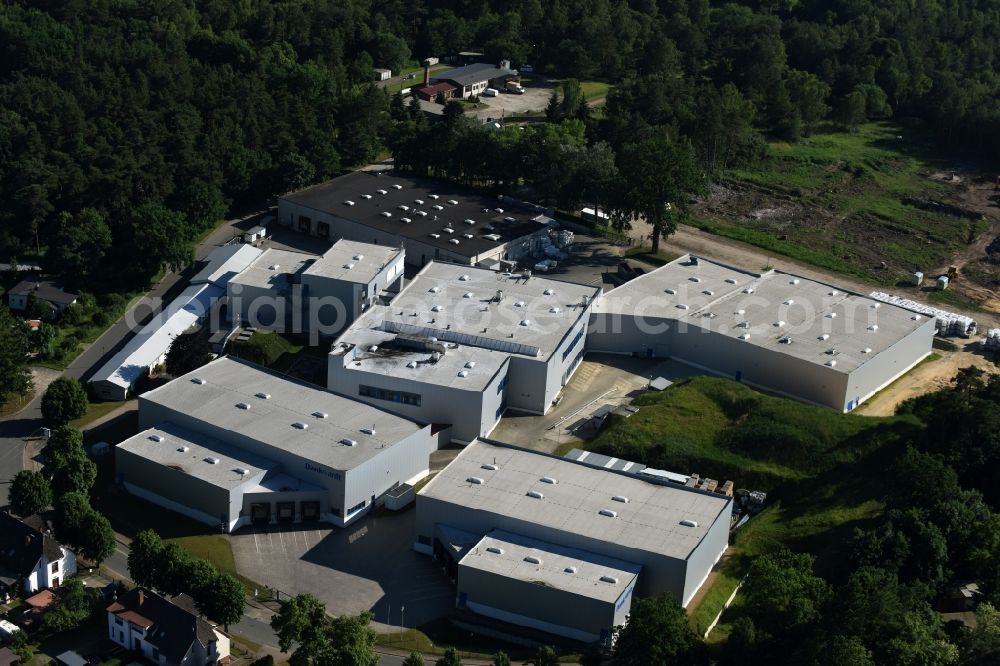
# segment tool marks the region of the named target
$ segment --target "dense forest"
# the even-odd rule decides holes
[[[661,160],[661,151],[682,167],[664,173],[681,184],[672,191],[633,185],[627,177],[648,173],[625,170],[606,199],[653,200],[699,190],[715,168],[754,158],[767,135],[791,140],[828,120],[847,128],[871,118],[890,117],[931,127],[946,151],[991,157],[1000,146],[1000,78],[997,74],[1000,0],[753,0],[727,4],[696,0],[479,0],[283,0],[93,0],[13,0],[0,7],[0,250],[4,258],[38,256],[74,287],[98,290],[146,283],[163,265],[178,266],[190,259],[190,241],[234,205],[261,203],[273,194],[322,179],[376,157],[394,137],[396,151],[405,152],[405,137],[432,130],[413,126],[400,131],[387,94],[370,84],[373,65],[398,69],[428,55],[443,56],[471,46],[482,50],[487,60],[507,58],[558,78],[607,80],[615,85],[602,121],[588,121],[581,149],[594,146],[598,163],[614,151],[618,166]],[[552,184],[549,172],[540,193],[560,200],[587,195],[594,184]],[[552,118],[587,116],[587,108],[559,99]],[[623,219],[651,211],[621,210]],[[624,198],[621,183],[636,190]],[[455,171],[431,166],[445,176]]]

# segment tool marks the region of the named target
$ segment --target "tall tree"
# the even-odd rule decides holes
[[[70,421],[81,417],[86,414],[89,402],[84,387],[78,380],[67,377],[59,377],[49,385],[41,401],[41,413],[46,423],[50,426],[54,427],[66,425]]]
[[[23,396],[31,390],[32,384],[31,375],[26,366],[29,347],[27,331],[22,322],[15,318],[5,305],[0,305],[0,404],[4,404],[13,398]]]
[[[102,277],[105,257],[112,245],[112,234],[104,216],[98,209],[86,208],[74,217],[65,212],[60,216],[56,235],[48,247],[46,261],[52,271],[71,287],[88,286],[96,279]]]
[[[288,653],[295,647],[291,655],[290,663],[300,666],[325,663],[321,660],[329,654],[331,647],[327,629],[329,622],[324,605],[312,594],[299,595],[282,603],[279,612],[272,617],[270,624],[276,633],[282,651]]]
[[[612,220],[621,229],[636,221],[644,221],[651,226],[652,248],[654,253],[659,252],[660,238],[675,233],[678,225],[689,217],[689,200],[691,196],[704,193],[707,186],[690,144],[671,141],[664,133],[656,133],[641,141],[624,146],[618,158],[619,180],[613,191],[611,200]]]
[[[163,542],[157,533],[149,528],[138,533],[132,541],[130,547],[127,562],[130,577],[138,585],[146,587],[154,587],[158,576],[157,566],[160,561],[163,548]]]
[[[183,333],[176,336],[168,349],[165,361],[167,372],[176,377],[184,375],[202,366],[210,360],[211,348],[205,331],[200,330],[195,332]]]
[[[16,474],[11,483],[9,490],[9,502],[14,512],[22,516],[28,516],[41,512],[52,503],[53,496],[51,486],[41,473],[31,470],[23,470]]]
[[[215,576],[210,579],[207,587],[200,588],[201,592],[196,592],[199,607],[206,616],[224,625],[228,631],[228,625],[237,623],[242,617],[245,609],[246,597],[242,583],[231,574],[216,572]],[[189,568],[188,576],[193,571]]]
[[[613,662],[614,666],[647,666],[651,664],[706,664],[707,660],[704,645],[692,629],[684,611],[677,602],[664,596],[658,597],[638,597],[633,599],[628,621],[623,627],[617,628]]]

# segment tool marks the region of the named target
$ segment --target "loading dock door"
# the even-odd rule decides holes
[[[315,521],[320,519],[320,503],[317,501],[303,501],[301,504],[301,519],[304,521]]]
[[[270,522],[270,503],[253,503],[251,506],[251,519],[254,524],[266,524]]]
[[[295,514],[295,506],[294,502],[277,502],[277,521],[283,523],[289,523],[294,522]]]

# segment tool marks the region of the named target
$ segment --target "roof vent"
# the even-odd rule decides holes
[[[513,217],[507,216],[509,217],[505,217],[504,220],[506,222],[511,223],[516,221],[517,220]]]
[[[422,205],[424,204],[424,200],[420,199],[415,199],[414,202],[415,203],[418,205]]]
[[[363,259],[365,255],[361,254],[357,254],[353,256],[353,258],[355,261],[359,261]]]
[[[203,385],[207,382],[206,381],[205,379],[199,377],[191,378],[191,382],[197,385]]]
[[[443,310],[443,306],[441,305],[435,305],[431,308],[432,312],[439,312]]]
[[[460,243],[461,242],[457,239],[453,238],[454,239],[450,239],[449,242],[450,243],[454,245],[459,245]]]
[[[443,206],[439,204],[436,204],[431,207],[435,210],[441,211],[444,207]]]
[[[409,368],[413,369],[417,367],[417,363],[414,361],[409,361],[406,365],[407,368]]]
[[[471,299],[474,298],[474,293],[470,292],[467,292],[463,294],[463,298],[467,299]]]
[[[467,370],[462,370],[458,372],[457,376],[463,378],[467,377],[469,373],[468,372]]]
[[[627,497],[620,495],[616,495],[612,497],[612,500],[617,502],[624,503],[628,503],[629,501],[628,497]]]
[[[794,304],[794,300],[792,299],[788,299],[783,302],[783,305],[789,306]]]
[[[439,199],[439,195],[435,194],[428,194],[429,198],[435,200]]]
[[[516,301],[514,304],[515,307],[523,307],[525,306],[525,302],[523,301]]]
[[[465,363],[465,368],[471,369],[475,367],[476,363],[475,361],[469,361]]]
[[[600,577],[599,581],[603,582],[616,585],[618,584],[618,578],[611,576],[605,575]]]
[[[467,224],[472,225],[476,224],[474,223],[476,222],[472,219],[467,218],[463,221]]]
[[[918,321],[922,318],[920,314],[915,314],[912,316],[912,320],[917,321]]]
[[[481,468],[485,470],[494,471],[498,470],[498,466],[496,464],[486,463],[481,465]]]
[[[213,465],[219,464],[220,460],[218,458],[212,457],[207,457],[203,460],[206,462]]]
[[[501,237],[497,234],[487,234],[482,237],[484,238],[493,241],[499,241]]]
[[[800,283],[800,279],[796,278],[794,278],[790,280],[790,284],[794,285],[798,285]]]
[[[445,233],[449,234],[453,234],[454,233],[454,229],[450,226],[446,226],[442,231]]]
[[[779,343],[788,345],[792,344],[792,338],[788,336],[787,336],[780,339]]]
[[[546,295],[554,295],[555,291],[550,288],[548,288],[544,290],[543,294]]]
[[[244,402],[240,402],[236,404],[237,409],[248,410],[250,409],[250,405],[248,403]]]
[[[320,411],[314,411],[311,415],[319,419],[324,419],[328,418],[328,413]]]
[[[532,490],[526,493],[527,496],[530,497],[537,499],[542,499],[544,498],[544,494],[538,491]]]
[[[839,295],[839,292],[836,290],[831,290],[828,295],[834,297]]]
[[[553,307],[549,308],[549,313],[556,314],[560,313],[561,311],[559,307]]]
[[[370,345],[368,349],[369,352],[377,352],[379,348],[378,345]]]
[[[473,477],[467,477],[466,482],[475,485],[480,485],[484,484],[484,480],[480,477],[471,476]]]
[[[726,283],[735,285],[738,284],[737,280],[736,280],[733,278],[727,278],[725,281]]]
[[[776,327],[784,327],[786,322],[782,320],[779,320],[774,323],[775,328]]]
[[[878,326],[877,324],[873,324],[868,327],[868,330],[872,331],[876,331],[878,330]]]
[[[300,421],[297,421],[292,423],[292,427],[297,429],[304,430],[308,429],[308,424],[305,423]]]
[[[504,213],[504,209],[500,208],[494,208],[495,212],[499,214],[503,214]]]
[[[427,216],[427,212],[422,210],[418,210],[414,212],[414,214],[422,217],[426,217]]]
[[[352,263],[345,263],[343,266],[344,269],[350,270],[354,268],[354,264]]]
[[[357,441],[349,438],[345,438],[340,440],[340,443],[346,446],[352,447],[357,446]]]
[[[374,436],[376,434],[376,430],[374,426],[374,424],[371,428],[365,427],[360,429],[360,432],[370,436]]]
[[[487,552],[499,555],[502,555],[504,552],[502,548],[494,546],[490,546],[486,548]]]
[[[564,568],[564,572],[566,573],[573,574],[577,573],[578,570],[576,566],[568,566]]]
[[[149,436],[149,439],[156,442],[163,442],[165,438],[162,435],[158,434],[153,434]]]
[[[608,509],[601,509],[599,512],[600,515],[613,518],[618,516],[616,511]]]
[[[700,283],[702,281],[701,277],[693,276],[689,278],[689,281],[696,283]]]
[[[736,325],[738,326],[737,327],[745,329],[748,329],[750,326],[750,322],[746,320],[745,320]]]
[[[245,468],[236,468],[234,471],[242,476],[250,473],[250,470]]]
[[[537,565],[541,565],[542,561],[540,558],[532,555],[524,556],[523,560],[528,563]]]
[[[830,334],[824,333],[819,336],[818,337],[819,340],[827,340],[830,338]]]
[[[675,289],[670,288],[666,288],[664,292],[670,295],[674,295],[677,293]]]
[[[470,275],[468,274],[462,274],[459,278],[460,281],[469,281],[470,279]]]
[[[684,310],[688,310],[689,308],[690,307],[686,304],[677,304],[675,307],[678,309]]]
[[[361,197],[367,200],[368,200],[372,199],[372,195],[368,194],[362,194]]]
[[[826,366],[831,367],[835,367],[837,363],[837,361],[835,360],[830,360],[826,362]]]
[[[355,202],[350,200],[346,200],[342,203],[347,206],[354,206],[355,204]]]
[[[680,521],[680,524],[687,527],[698,527],[698,523],[696,521],[689,519],[685,519]]]
[[[873,303],[868,306],[872,309],[879,309],[881,306],[881,304],[879,303]]]
[[[703,290],[703,294],[710,296],[714,295],[714,291],[706,289],[707,290]]]
[[[400,220],[405,223],[409,225],[412,221],[412,219],[408,217],[401,217]]]
[[[403,189],[401,184],[394,184],[392,185],[393,189],[399,190]]]
[[[428,291],[431,293],[439,293],[440,291],[440,287],[438,286],[432,286]]]
[[[830,318],[832,319],[837,317],[837,313],[835,312],[831,312],[829,313],[825,314],[826,318]]]
[[[462,235],[467,239],[474,239],[475,236],[473,234],[467,233]]]
[[[438,239],[440,238],[440,234],[434,233],[430,233],[429,235],[431,238]]]
[[[265,392],[259,392],[255,394],[255,397],[266,400],[270,399],[271,395]]]
[[[872,353],[872,349],[870,348],[864,348],[862,351],[863,354],[868,354]]]
[[[388,194],[387,190],[383,189],[378,189],[377,192],[378,193],[382,195],[384,195]]]
[[[458,205],[459,202],[458,201],[453,199],[450,199],[446,202],[449,203],[451,205]]]
[[[524,319],[520,321],[520,325],[526,327],[531,325],[531,320],[529,319]]]
[[[391,218],[392,217],[392,213],[388,211],[383,211],[379,214],[382,216],[387,218]]]
[[[749,340],[750,336],[749,333],[745,333],[741,335],[740,334],[739,339],[744,340],[744,341]]]
[[[188,446],[184,445],[183,445],[179,447],[178,446],[177,451],[180,452],[184,453],[189,451],[190,450]]]
[[[400,210],[405,212],[409,210],[410,209],[409,206],[405,205],[406,204],[402,204],[397,207]]]
[[[753,294],[755,290],[753,287],[748,287],[743,290],[744,295],[745,294]]]
[[[557,479],[547,476],[545,476],[540,478],[541,482],[549,484],[554,485],[558,483]]]

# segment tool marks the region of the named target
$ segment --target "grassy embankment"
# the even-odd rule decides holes
[[[756,556],[782,545],[816,555],[818,572],[835,577],[843,561],[852,531],[880,516],[887,490],[886,467],[920,423],[910,418],[874,418],[843,414],[759,393],[740,384],[722,379],[699,377],[684,382],[664,392],[642,396],[634,403],[642,409],[628,420],[612,415],[608,428],[587,448],[657,467],[724,480],[732,479],[737,487],[768,491],[768,507],[736,533],[731,548],[704,597],[689,610],[694,628],[704,633]],[[713,642],[726,636],[725,621],[711,636]]]
[[[898,285],[916,269],[927,273],[948,264],[951,257],[989,228],[988,223],[941,212],[930,212],[912,205],[915,199],[957,203],[958,187],[928,177],[936,168],[930,141],[918,131],[883,122],[863,126],[856,132],[822,131],[795,143],[771,142],[766,157],[754,166],[726,171],[718,180],[731,191],[698,208],[696,226],[713,233],[753,244],[766,250],[827,269],[860,277],[904,293],[914,288]],[[934,292],[931,297],[945,304],[968,307],[970,303],[952,291]]]

